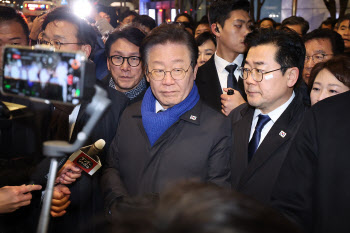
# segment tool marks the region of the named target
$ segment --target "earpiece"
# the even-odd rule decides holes
[[[216,24],[215,31],[219,33],[219,29],[218,28]]]

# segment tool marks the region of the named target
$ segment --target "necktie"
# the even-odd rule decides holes
[[[250,162],[258,147],[261,135],[261,132],[264,127],[268,121],[269,122],[271,120],[269,116],[267,115],[265,115],[259,114],[259,118],[252,138],[248,146],[248,162]]]
[[[238,88],[237,80],[233,73],[234,73],[235,69],[237,68],[237,64],[233,64],[235,65],[229,65],[224,68],[229,72],[227,82],[227,88],[232,88],[237,90]]]

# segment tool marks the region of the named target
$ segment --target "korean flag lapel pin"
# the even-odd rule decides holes
[[[197,118],[197,116],[191,115],[190,118],[191,120],[195,121]]]
[[[282,130],[281,130],[279,134],[279,136],[281,136],[282,138],[286,138],[284,137],[288,134]]]

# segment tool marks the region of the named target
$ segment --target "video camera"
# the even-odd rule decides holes
[[[5,95],[10,95],[20,97],[26,97],[32,100],[39,101],[43,101],[47,103],[52,102],[61,102],[59,103],[78,105],[84,94],[84,79],[89,68],[87,65],[87,59],[83,53],[79,52],[74,53],[72,52],[56,51],[51,47],[42,47],[44,46],[34,47],[5,46],[3,56],[3,77],[1,81],[1,92]]]

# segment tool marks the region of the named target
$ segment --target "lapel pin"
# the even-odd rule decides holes
[[[279,135],[283,138],[287,135],[286,134],[284,131],[280,131]]]
[[[190,119],[195,121],[197,118],[197,116],[192,115],[191,114]]]

